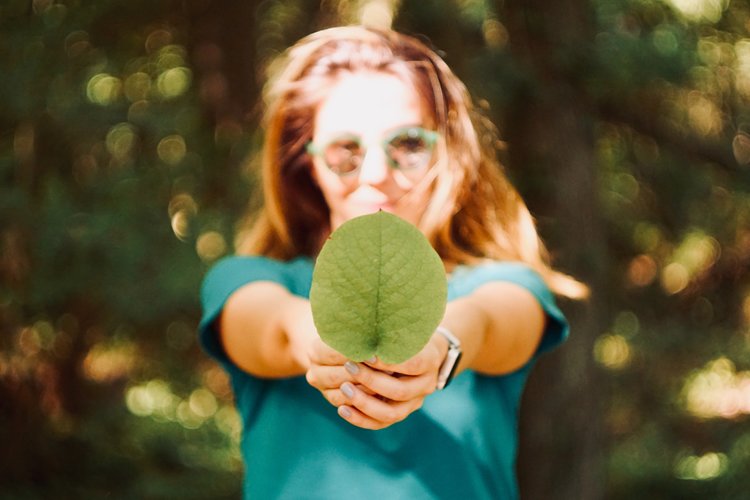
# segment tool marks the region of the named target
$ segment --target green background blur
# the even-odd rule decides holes
[[[437,49],[464,81],[503,139],[499,154],[534,214],[556,265],[589,283],[594,293],[588,302],[560,301],[574,325],[570,342],[540,362],[524,399],[519,475],[524,498],[601,499],[750,499],[750,106],[750,3],[738,0],[282,0],[275,1],[1,0],[0,19],[0,498],[239,498],[242,470],[238,447],[240,425],[224,373],[197,347],[198,289],[207,267],[230,252],[247,207],[258,205],[259,91],[272,58],[303,35],[324,27],[362,21],[417,34]]]

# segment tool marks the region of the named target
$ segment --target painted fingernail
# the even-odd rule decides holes
[[[353,398],[354,394],[354,389],[352,385],[348,383],[343,383],[340,389],[346,397],[350,399]]]
[[[350,374],[355,375],[359,372],[359,368],[356,364],[351,361],[347,361],[344,366],[345,366],[345,368]]]
[[[343,417],[347,418],[351,417],[352,414],[350,409],[348,407],[344,406],[340,407],[339,408],[339,414]]]

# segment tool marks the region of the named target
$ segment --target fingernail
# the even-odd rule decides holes
[[[377,362],[377,358],[378,357],[374,356],[372,357],[366,361],[367,363],[372,364],[376,363]]]
[[[339,408],[339,414],[344,417],[347,418],[351,417],[352,414],[350,409],[348,407],[344,406],[340,407]]]
[[[350,374],[355,375],[359,372],[359,368],[356,364],[351,361],[347,361],[344,366],[345,366],[345,368]]]
[[[344,383],[340,388],[341,390],[347,398],[352,399],[354,395],[354,389],[352,385],[348,383]]]

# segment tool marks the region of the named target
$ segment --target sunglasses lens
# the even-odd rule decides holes
[[[410,129],[398,134],[389,141],[387,145],[387,154],[395,166],[400,169],[405,170],[415,169],[426,166],[432,160],[432,148],[433,144],[420,129]]]
[[[363,149],[359,142],[351,139],[339,139],[328,144],[323,153],[324,161],[332,171],[340,175],[350,173],[356,170],[361,163],[364,155]]]

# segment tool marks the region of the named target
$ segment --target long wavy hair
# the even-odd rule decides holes
[[[356,26],[326,29],[307,36],[287,51],[272,68],[273,74],[265,88],[264,141],[261,160],[263,191],[263,207],[248,217],[250,229],[238,241],[238,253],[263,255],[283,260],[301,256],[315,257],[330,231],[329,209],[312,175],[312,159],[304,147],[312,138],[316,110],[338,78],[345,74],[365,71],[392,74],[413,85],[421,99],[427,118],[440,134],[435,163],[428,176],[430,199],[418,227],[429,239],[448,269],[461,264],[474,264],[489,260],[521,261],[536,270],[556,293],[574,298],[586,296],[586,287],[572,278],[552,269],[527,207],[504,173],[497,158],[495,133],[476,112],[467,89],[438,55],[418,39],[393,31]]]

